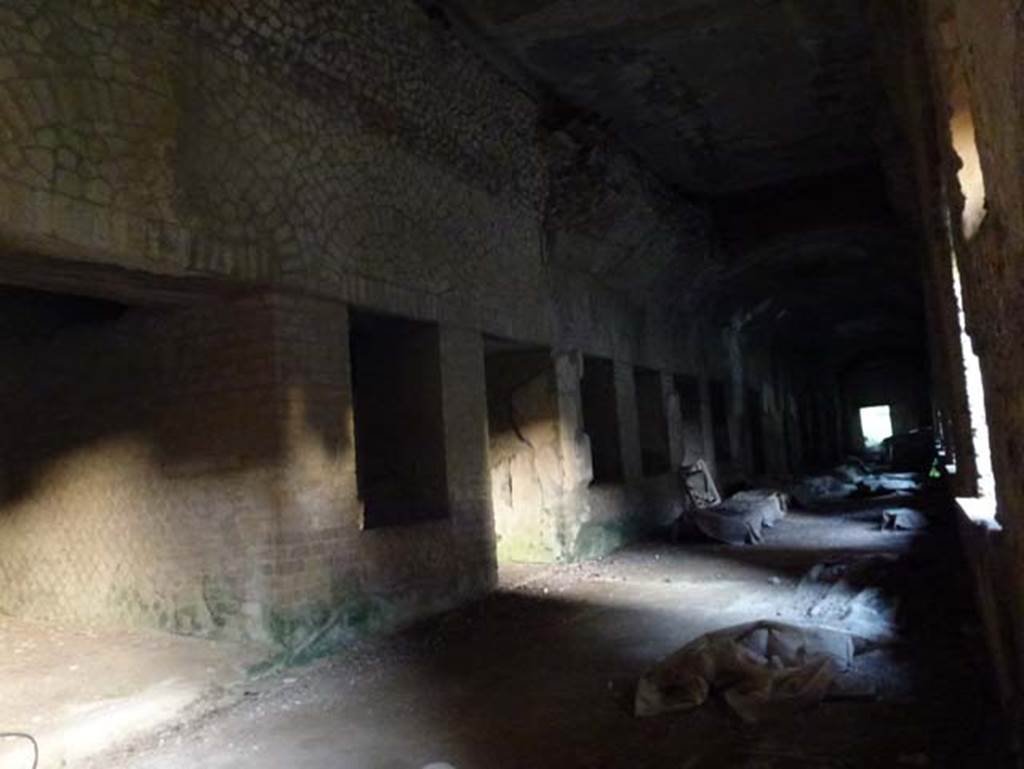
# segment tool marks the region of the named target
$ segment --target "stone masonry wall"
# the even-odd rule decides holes
[[[1024,259],[1024,190],[1019,169],[1024,147],[1019,118],[1022,109],[1020,47],[1024,24],[1016,7],[1006,0],[987,4],[957,2],[952,5],[955,30],[958,59],[966,78],[986,191],[987,214],[972,242],[958,226],[953,232],[962,273],[968,330],[981,364],[997,494],[998,516],[1007,534],[1001,545],[1009,569],[992,573],[988,590],[998,595],[1005,609],[1015,646],[1010,669],[1017,680],[1016,719],[1019,726],[1024,720],[1020,691],[1024,691],[1024,487],[1022,468],[1024,424],[1024,391],[1019,387],[1024,366],[1019,344],[1024,329]],[[936,82],[949,89],[948,73],[937,45],[933,46]],[[950,178],[950,206],[955,223],[961,218],[963,202]],[[939,104],[950,104],[952,95],[948,90],[938,95]],[[947,149],[947,169],[955,168]],[[949,133],[942,135],[948,148]]]
[[[493,74],[410,2],[201,3],[127,2],[7,2],[0,3],[0,126],[4,139],[0,165],[0,234],[12,246],[168,274],[201,274],[294,286],[365,304],[367,297],[411,316],[450,318],[529,336],[545,335],[547,322],[539,222],[545,186],[544,168],[533,138],[535,105]]]
[[[1,510],[7,606],[15,612],[156,625],[187,632],[229,632],[289,644],[328,620],[343,634],[391,625],[479,594],[494,584],[495,562],[482,333],[552,349],[557,427],[550,515],[557,560],[599,555],[673,515],[674,477],[641,478],[633,371],[637,364],[661,372],[673,462],[681,461],[681,426],[668,374],[703,375],[703,352],[687,326],[685,290],[713,258],[714,232],[706,209],[681,199],[599,127],[542,128],[538,105],[479,59],[411,0],[236,0],[220,3],[161,0],[0,0],[0,274],[6,283],[116,296],[130,283],[196,287],[201,307],[131,311],[111,327],[68,337],[63,358],[41,347],[3,380],[15,401],[53,394],[38,411],[70,409],[61,426],[83,419],[88,440],[45,456],[26,471],[15,447],[4,470],[29,487]],[[449,518],[364,532],[355,480],[347,306],[439,323]],[[625,483],[592,488],[588,441],[579,412],[583,354],[614,360]],[[77,393],[72,378],[107,341],[122,353]],[[117,531],[127,560],[113,556],[108,533]],[[87,502],[76,518],[42,513],[75,508],[79,497]],[[701,406],[706,454],[710,436],[706,398]],[[98,283],[78,283],[87,266]],[[771,368],[753,368],[758,383]],[[258,298],[227,301],[242,291]],[[32,487],[36,470],[49,480]]]
[[[260,605],[275,567],[267,539],[275,509],[274,470],[285,447],[276,420],[273,312],[264,302],[248,301],[217,309],[131,310],[116,320],[66,328],[52,335],[7,341],[3,346],[2,403],[2,512],[0,516],[0,610],[29,616],[146,624],[178,632],[225,631],[260,635]]]
[[[0,567],[0,609],[21,615],[155,626],[176,632],[243,636],[289,646],[330,619],[342,636],[393,625],[479,594],[491,586],[494,572],[493,538],[486,470],[480,335],[442,327],[442,367],[450,514],[443,521],[364,532],[356,485],[345,305],[277,295],[238,301],[226,306],[160,310],[134,309],[117,319],[5,345],[2,393],[4,432]]]
[[[498,561],[556,561],[562,556],[559,516],[552,511],[562,503],[564,493],[562,465],[558,386],[554,361],[546,347],[536,351],[499,353],[489,356],[487,362],[489,433],[489,456]]]
[[[967,329],[981,364],[997,498],[985,504],[995,508],[1000,526],[982,518],[965,521],[963,535],[1000,683],[1000,691],[1018,733],[1024,718],[1021,693],[1024,689],[1024,501],[1021,448],[1024,425],[1024,398],[1020,385],[1024,361],[1020,353],[1024,299],[1024,259],[1024,189],[1019,171],[1024,139],[1021,133],[1021,37],[1024,27],[1018,8],[1007,0],[979,3],[957,0],[947,3],[930,1],[900,8],[879,4],[880,28],[902,42],[902,48],[886,47],[890,85],[910,142],[928,251],[924,266],[934,384],[943,432],[954,448],[957,467],[954,489],[959,495],[972,495],[977,488],[975,459],[952,279],[954,253],[962,275]],[[957,176],[961,163],[954,146],[950,125],[956,110],[967,110],[973,122],[985,189],[985,215],[975,235],[961,225],[965,203]]]
[[[314,629],[330,623],[335,640],[344,640],[368,631],[389,628],[483,594],[494,585],[494,535],[486,460],[486,395],[484,386],[482,342],[478,333],[441,325],[440,352],[448,498],[447,516],[437,520],[363,530],[361,504],[356,489],[357,452],[354,448],[346,308],[340,304],[287,298],[279,351],[285,409],[280,417],[289,453],[276,479],[280,523],[272,541],[275,558],[269,624],[273,641],[292,646]],[[322,356],[324,347],[333,348],[333,355]]]

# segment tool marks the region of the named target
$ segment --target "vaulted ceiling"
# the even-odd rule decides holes
[[[711,316],[725,324],[744,317],[752,329],[803,350],[844,347],[854,354],[869,346],[914,345],[923,321],[914,235],[889,200],[880,139],[891,141],[893,131],[881,79],[875,69],[867,0],[434,0],[499,58],[511,64],[533,86],[554,117],[587,114],[600,121],[675,190],[709,204],[720,240],[713,269],[690,284]]]
[[[874,155],[873,137],[880,98],[879,79],[872,76],[871,40],[862,0],[521,0],[446,0],[472,22],[493,45],[516,60],[544,89],[566,102],[602,115],[623,140],[686,191],[711,195],[770,185],[868,162]]]

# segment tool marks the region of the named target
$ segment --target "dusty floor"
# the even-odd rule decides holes
[[[419,769],[435,761],[466,769],[779,767],[995,766],[985,747],[993,742],[976,642],[976,627],[953,575],[959,566],[949,529],[939,526],[925,534],[878,532],[878,501],[839,505],[815,514],[791,514],[756,548],[655,543],[630,548],[602,562],[570,567],[509,569],[503,576],[504,588],[484,602],[424,624],[398,636],[348,650],[335,658],[247,685],[236,701],[212,713],[150,736],[93,764],[153,769],[188,766],[265,768]],[[743,725],[717,701],[693,713],[638,720],[630,712],[637,676],[661,657],[704,631],[756,618],[779,618],[809,622],[799,582],[815,563],[874,553],[899,554],[894,581],[907,624],[903,643],[858,656],[860,671],[879,686],[878,700],[829,702],[795,717],[754,726]]]
[[[0,731],[28,732],[40,743],[41,767],[73,766],[117,740],[150,732],[153,728],[185,716],[192,708],[199,708],[245,679],[247,665],[256,660],[252,652],[237,646],[155,633],[129,633],[68,627],[0,616]],[[32,748],[25,741],[0,741],[0,769],[30,769]]]

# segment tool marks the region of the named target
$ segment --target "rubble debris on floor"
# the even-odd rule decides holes
[[[637,687],[635,710],[637,716],[651,716],[699,707],[714,693],[720,693],[735,713],[748,723],[755,723],[766,718],[793,713],[820,703],[826,696],[839,675],[851,669],[855,648],[855,639],[847,633],[823,628],[800,627],[766,620],[721,630],[699,637],[663,661],[641,679]]]
[[[815,564],[802,578],[796,588],[795,605],[801,613],[817,623],[832,627],[842,627],[855,633],[859,636],[881,642],[890,642],[898,637],[898,624],[899,599],[894,594],[893,576],[897,558],[888,554],[881,554],[848,558]]]

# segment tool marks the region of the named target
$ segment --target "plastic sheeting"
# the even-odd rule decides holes
[[[769,621],[759,621],[706,634],[688,644],[645,674],[638,684],[635,701],[635,713],[639,718],[668,712],[691,710],[704,704],[712,693],[720,692],[730,707],[746,722],[753,723],[771,716],[788,714],[816,705],[824,699],[838,676],[851,668],[855,651],[854,639],[847,633],[821,628],[806,628]]]

